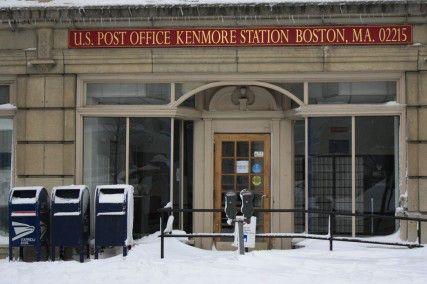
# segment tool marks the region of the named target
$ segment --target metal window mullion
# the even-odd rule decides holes
[[[129,149],[130,125],[130,121],[129,117],[126,117],[126,155],[126,166],[125,170],[126,178],[126,184],[129,184],[129,164],[130,160],[129,153]]]
[[[174,103],[176,99],[175,84],[176,83],[170,83],[171,90],[170,93],[170,103]]]
[[[401,137],[402,128],[401,125],[405,125],[405,121],[403,120],[401,124],[401,120],[403,116],[394,116],[394,160],[395,182],[395,187],[394,191],[395,199],[395,207],[396,209],[399,205],[401,190],[401,182],[400,184],[401,177],[400,173],[401,163],[401,158],[400,153],[402,152],[400,149],[400,141],[404,141]],[[400,227],[399,226],[400,222],[396,221],[396,229]]]
[[[174,135],[175,135],[174,131],[174,127],[175,119],[173,118],[171,118],[171,131],[170,150],[170,199],[172,209],[173,207],[173,201],[174,179]]]
[[[351,162],[352,168],[351,166],[352,174],[352,213],[356,213],[356,161],[355,154],[356,150],[355,139],[356,141],[355,134],[355,116],[351,116],[351,152],[352,150],[351,157]],[[352,215],[352,236],[355,237],[356,235],[356,217]]]
[[[305,180],[304,185],[305,205],[305,209],[308,210],[308,119],[306,116],[305,121],[305,137],[304,141],[305,145],[304,148],[305,153],[304,158],[304,163],[305,173],[304,178]],[[308,214],[304,214],[305,222],[305,233],[308,233]]]
[[[304,82],[303,83],[303,102],[306,104],[308,104],[309,99],[308,96],[309,96],[308,91],[308,82],[306,81]]]
[[[184,204],[183,200],[184,198],[184,121],[180,119],[180,155],[179,159],[180,165],[180,173],[179,171],[180,177],[180,199],[179,204],[180,208],[183,208]],[[183,230],[184,228],[184,212],[180,212],[180,229]]]
[[[11,187],[12,188],[15,184],[15,172],[16,158],[15,145],[17,145],[17,130],[15,127],[15,120],[17,119],[16,116],[12,118],[10,118],[12,123],[12,132],[11,145],[10,152],[11,150],[10,171],[10,180],[9,184]]]

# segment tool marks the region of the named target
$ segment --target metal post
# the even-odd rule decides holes
[[[90,260],[90,246],[88,243],[86,246],[86,252],[87,256],[86,254],[88,260],[89,258]]]
[[[333,251],[333,234],[334,220],[334,215],[333,210],[330,214],[329,212],[329,250],[332,251]]]
[[[160,214],[160,232],[161,236],[160,234],[161,240],[161,259],[165,258],[164,257],[164,240],[163,223],[163,210]]]
[[[421,220],[418,220],[418,244],[421,245]]]
[[[244,245],[243,230],[243,221],[237,221],[238,225],[238,229],[239,245],[239,253],[240,255],[244,255],[245,253]]]
[[[51,260],[54,261],[55,261],[55,247],[52,243],[51,248]]]
[[[85,246],[83,242],[80,246],[80,250],[79,255],[80,253],[80,259],[79,259],[82,264],[84,262],[84,258]]]
[[[36,239],[35,249],[36,251],[36,260],[38,263],[41,259],[41,241],[39,236],[38,240]]]
[[[371,234],[373,237],[374,233],[374,218],[371,216]],[[374,201],[372,197],[371,199],[371,214],[372,216],[374,213]]]
[[[64,253],[65,255],[64,251],[64,247],[62,246],[60,246],[59,251],[59,256],[60,260],[64,260]]]

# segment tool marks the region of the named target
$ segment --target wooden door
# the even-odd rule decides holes
[[[224,196],[227,191],[234,191],[238,196],[238,211],[240,214],[240,198],[239,194],[242,189],[246,188],[254,193],[254,208],[270,208],[270,134],[215,134],[215,148],[214,195],[214,207],[224,209]],[[214,213],[214,232],[233,232],[234,228],[226,223],[225,213]],[[257,233],[265,233],[270,231],[270,213],[259,213],[254,215],[257,217]]]

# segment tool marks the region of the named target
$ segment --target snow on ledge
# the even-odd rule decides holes
[[[168,1],[160,0],[95,0],[91,1],[85,0],[4,0],[0,2],[0,9],[15,8],[68,8],[77,7],[81,8],[88,7],[124,6],[182,6],[187,5],[191,6],[212,5],[243,5],[247,4],[251,5],[260,4],[272,5],[277,4],[326,4],[333,3],[337,4],[356,3],[374,3],[397,2],[407,3],[407,0],[324,0],[166,0]]]
[[[18,108],[14,105],[9,103],[7,104],[0,104],[0,110],[15,110]]]

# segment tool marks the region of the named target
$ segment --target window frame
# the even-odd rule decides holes
[[[9,103],[16,106],[17,105],[17,101],[16,96],[17,88],[16,77],[0,77],[0,85],[8,85],[9,87]],[[0,117],[14,117],[16,113],[16,109],[14,110],[4,109],[0,109]]]
[[[17,123],[16,112],[17,114],[17,109],[0,109],[0,119],[12,119],[12,142],[11,149],[10,182],[10,187],[14,187],[16,182],[16,171],[15,167],[16,163],[17,131],[16,127]],[[12,76],[2,76],[0,79],[0,85],[9,85],[9,103],[16,106],[17,104],[16,96],[17,90],[17,86],[16,77]]]
[[[381,77],[373,76],[370,80],[364,79],[367,81],[376,81],[379,79],[390,81],[396,81],[396,104],[391,105],[383,104],[325,104],[319,105],[315,104],[309,105],[308,102],[309,97],[308,86],[308,82],[338,82],[338,80],[311,80],[304,83],[304,101],[307,105],[301,109],[297,116],[302,116],[305,122],[305,179],[304,183],[305,199],[305,209],[308,210],[308,139],[308,119],[311,117],[322,117],[347,116],[351,118],[351,129],[352,183],[352,213],[356,213],[356,188],[355,177],[356,173],[355,162],[355,151],[356,147],[355,142],[356,117],[361,116],[396,116],[399,118],[398,141],[399,142],[398,149],[399,149],[398,158],[399,165],[397,175],[399,181],[396,185],[395,202],[397,202],[401,192],[406,192],[405,174],[407,154],[405,145],[406,129],[405,80],[405,76],[402,72],[398,77],[394,76],[387,77],[379,76]],[[356,238],[356,217],[352,216],[352,236]],[[305,232],[308,233],[308,214],[305,214]],[[356,77],[352,80],[339,80],[348,82],[355,81],[360,82],[360,78]]]

